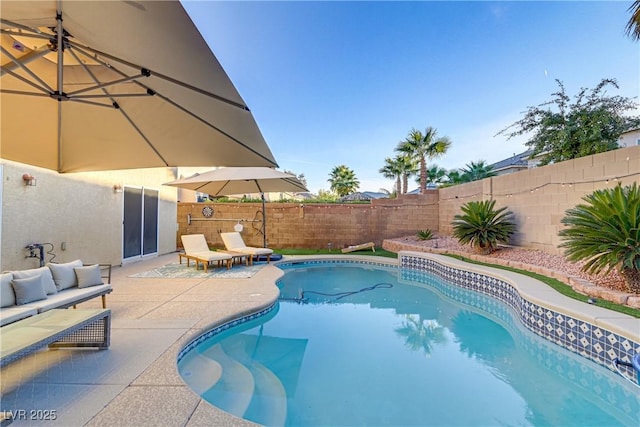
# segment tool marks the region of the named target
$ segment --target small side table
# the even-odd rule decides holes
[[[227,254],[232,256],[232,264],[235,263],[239,264],[246,263],[247,266],[251,266],[253,263],[252,256],[249,254],[238,252],[226,250],[218,250],[218,252],[226,253]]]

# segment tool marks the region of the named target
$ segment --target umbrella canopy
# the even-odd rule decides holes
[[[308,191],[304,184],[293,175],[278,171],[274,169],[265,167],[224,167],[163,184],[178,187],[207,194],[214,197],[228,195],[234,195],[252,193],[279,192],[301,192]]]
[[[225,167],[166,183],[163,185],[173,186],[208,194],[215,197],[219,196],[252,193],[261,193],[262,205],[264,247],[267,247],[266,234],[266,218],[264,192],[305,192],[309,189],[293,175],[278,171],[274,169],[265,167]]]
[[[19,1],[3,0],[0,4],[1,72],[0,76],[1,116],[0,157],[63,172],[175,166],[275,166],[276,162],[253,117],[231,81],[178,1]]]

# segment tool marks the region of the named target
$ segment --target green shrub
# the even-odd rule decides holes
[[[430,240],[433,238],[433,234],[432,230],[428,229],[424,230],[418,231],[417,236],[419,240]]]
[[[610,189],[597,190],[582,199],[586,202],[568,210],[561,222],[568,227],[560,231],[559,236],[564,240],[560,247],[565,248],[565,256],[571,261],[586,261],[582,271],[592,274],[607,273],[615,269],[619,270],[626,282],[629,291],[640,294],[640,189],[636,182],[632,185],[623,187],[619,185]]]
[[[490,253],[497,248],[499,243],[508,243],[510,236],[516,231],[516,225],[512,220],[513,214],[504,207],[496,210],[494,200],[488,200],[486,201],[472,201],[461,206],[462,214],[455,215],[453,224],[453,234],[461,244],[470,245],[481,253],[486,254]]]

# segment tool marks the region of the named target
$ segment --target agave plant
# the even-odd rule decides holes
[[[640,187],[635,183],[624,187],[620,185],[610,189],[597,190],[582,199],[586,202],[568,210],[561,222],[569,227],[560,231],[559,236],[564,240],[560,247],[565,248],[565,256],[571,261],[586,261],[582,270],[591,274],[607,273],[617,268],[624,278],[629,291],[640,294]]]
[[[433,234],[432,230],[428,229],[424,230],[422,230],[418,231],[417,236],[419,240],[430,240],[433,238]]]
[[[453,223],[453,234],[461,244],[469,244],[481,253],[486,254],[490,253],[497,248],[499,243],[508,243],[510,237],[516,230],[516,224],[512,221],[513,217],[512,212],[508,211],[506,207],[495,209],[495,200],[488,200],[486,201],[472,201],[461,206],[462,215],[455,215]]]

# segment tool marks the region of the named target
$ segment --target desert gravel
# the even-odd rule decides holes
[[[558,271],[571,276],[579,277],[596,285],[619,291],[628,292],[623,278],[617,271],[613,271],[605,275],[591,275],[584,272],[581,269],[584,263],[573,263],[567,260],[564,256],[551,254],[537,250],[514,247],[502,247],[491,254],[487,255],[488,258],[494,258],[522,263]],[[437,236],[433,239],[429,240],[420,240],[415,236],[408,236],[389,240],[408,244],[419,247],[444,249],[457,251],[470,254],[477,253],[469,246],[461,245],[456,239],[448,236]]]

